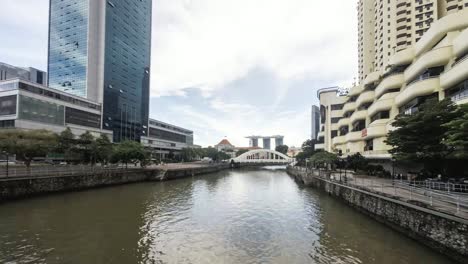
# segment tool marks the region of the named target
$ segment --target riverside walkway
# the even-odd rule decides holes
[[[354,175],[352,172],[346,173],[320,171],[317,175],[312,175],[314,177],[328,180],[352,187],[389,197],[420,206],[443,213],[456,216],[464,219],[468,219],[468,192],[453,192],[453,186],[445,190],[426,188],[422,182],[395,180],[363,175]],[[306,171],[304,167],[300,169]],[[309,169],[308,173],[312,173]],[[463,185],[463,188],[468,187]]]
[[[107,172],[137,171],[140,170],[158,170],[171,171],[204,168],[214,167],[220,164],[212,163],[192,162],[190,163],[174,163],[148,166],[143,168],[139,166],[135,166],[134,164],[124,165],[101,166],[97,165],[93,166],[87,165],[34,165],[29,168],[22,166],[9,166],[8,171],[6,166],[0,166],[0,181],[22,178],[55,177],[84,175],[92,173]]]

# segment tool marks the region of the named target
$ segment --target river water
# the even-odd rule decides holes
[[[48,196],[0,204],[0,263],[210,263],[373,263],[383,264],[408,263],[452,263],[446,258],[358,212],[340,201],[314,189],[301,187],[282,170],[239,170],[222,172],[204,176],[159,183],[142,183]]]

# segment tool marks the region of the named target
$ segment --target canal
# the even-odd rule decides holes
[[[381,264],[400,263],[452,263],[445,257],[390,229],[320,191],[299,186],[282,170],[245,170],[227,171],[199,177],[159,183],[142,183],[78,192],[46,196],[0,204],[0,263],[217,263],[377,263]]]

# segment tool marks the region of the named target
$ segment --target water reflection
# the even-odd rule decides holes
[[[145,183],[50,196],[14,202],[0,205],[0,262],[69,263],[380,263],[450,263],[447,259],[361,214],[340,202],[320,192],[300,187],[283,171],[273,170],[238,170],[199,177],[161,183]]]

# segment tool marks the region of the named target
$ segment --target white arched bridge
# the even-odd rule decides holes
[[[265,149],[256,149],[245,153],[231,160],[237,163],[255,163],[278,164],[289,164],[294,162],[296,160],[293,158],[291,158],[284,154],[277,151]]]

